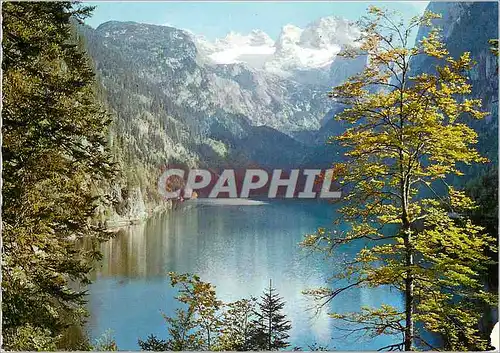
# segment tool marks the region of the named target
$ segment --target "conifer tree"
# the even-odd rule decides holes
[[[161,339],[152,334],[145,340],[138,340],[141,349],[149,351],[162,350],[184,351],[189,350],[235,351],[266,350],[278,350],[289,346],[287,332],[291,329],[291,325],[282,311],[285,304],[271,285],[263,294],[259,304],[257,298],[241,299],[227,304],[217,299],[214,286],[201,280],[198,276],[189,274],[179,274],[169,273],[172,286],[179,288],[179,293],[176,299],[185,306],[176,310],[176,316],[170,317],[163,315],[168,327],[169,336],[165,339]]]
[[[335,288],[320,288],[306,292],[324,304],[351,288],[387,286],[396,287],[404,296],[404,308],[397,308],[388,304],[377,308],[365,307],[360,311],[346,314],[331,313],[334,318],[353,325],[352,331],[373,335],[394,335],[394,343],[382,348],[392,350],[412,350],[417,346],[436,349],[421,333],[425,330],[442,335],[444,350],[484,349],[488,344],[477,331],[481,305],[495,303],[495,296],[483,291],[481,276],[489,261],[485,251],[494,245],[494,240],[465,217],[475,205],[463,192],[454,189],[445,182],[450,175],[461,175],[458,165],[485,161],[474,148],[478,135],[465,123],[467,119],[481,119],[487,114],[481,110],[481,100],[466,97],[472,90],[466,74],[474,65],[468,52],[457,58],[450,57],[440,37],[439,29],[433,27],[417,46],[410,46],[411,32],[421,26],[432,26],[432,20],[440,16],[429,12],[413,18],[407,23],[394,14],[373,6],[358,23],[363,34],[356,49],[346,51],[346,56],[367,55],[370,60],[364,70],[333,89],[330,96],[347,107],[335,118],[351,126],[334,139],[346,150],[345,161],[335,164],[333,176],[344,193],[337,223],[343,222],[351,227],[342,234],[322,228],[302,241],[304,246],[334,255],[341,246],[358,242],[364,246],[352,259],[346,260],[336,277]],[[420,55],[433,57],[440,63],[429,73],[411,73],[411,60]]]
[[[255,313],[256,318],[254,322],[255,327],[252,340],[253,345],[253,349],[262,350],[277,350],[285,348],[290,345],[287,340],[289,337],[288,331],[292,328],[290,321],[286,319],[286,315],[282,312],[285,305],[283,300],[272,286],[272,283],[270,279],[269,286],[264,292],[258,305],[258,309]]]
[[[3,348],[9,350],[36,350],[57,348],[59,339],[69,325],[81,325],[85,316],[84,303],[85,291],[76,288],[89,282],[89,274],[94,260],[99,257],[97,242],[107,236],[102,230],[91,222],[95,207],[102,202],[98,187],[100,180],[113,177],[113,167],[110,163],[105,146],[109,118],[96,101],[94,90],[94,74],[84,54],[71,34],[71,19],[82,20],[92,9],[69,2],[10,2],[2,4],[3,30],[3,111],[2,169],[3,185],[2,226],[3,249],[2,264],[2,321]],[[90,245],[84,248],[78,244],[85,238]]]

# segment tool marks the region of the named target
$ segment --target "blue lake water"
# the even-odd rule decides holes
[[[144,224],[130,227],[102,246],[104,258],[96,272],[89,290],[89,308],[91,315],[87,328],[93,339],[110,329],[120,350],[138,350],[137,338],[145,338],[152,333],[162,338],[166,338],[167,330],[161,312],[172,316],[177,305],[167,272],[197,273],[202,280],[214,284],[219,298],[226,302],[261,294],[271,278],[274,286],[286,302],[285,311],[293,327],[290,333],[291,348],[315,343],[326,345],[333,350],[374,350],[394,342],[397,338],[384,336],[374,339],[367,337],[340,337],[346,334],[337,328],[338,324],[326,314],[332,311],[338,312],[357,311],[362,306],[378,306],[384,302],[402,309],[404,299],[399,292],[386,288],[349,290],[338,297],[319,313],[312,309],[313,301],[301,293],[305,289],[328,285],[327,280],[340,269],[336,266],[340,259],[354,255],[360,246],[343,249],[336,257],[327,260],[321,255],[307,253],[297,245],[307,233],[311,233],[321,226],[331,228],[336,209],[330,204],[313,201],[288,200],[256,205],[208,205],[183,208],[152,218]]]

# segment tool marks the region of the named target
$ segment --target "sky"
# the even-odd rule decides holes
[[[211,40],[224,37],[231,31],[246,34],[255,29],[261,29],[276,40],[282,27],[287,24],[291,24],[302,27],[319,18],[327,16],[339,16],[351,20],[356,20],[365,13],[368,5],[375,5],[396,10],[402,13],[406,19],[423,12],[429,1],[410,1],[388,2],[377,1],[367,2],[342,2],[338,1],[322,2],[298,2],[284,1],[266,2],[262,1],[254,2],[233,1],[229,2],[202,2],[188,1],[176,2],[172,1],[162,2],[157,1],[147,2],[95,2],[89,1],[85,3],[96,7],[94,15],[85,22],[95,28],[99,25],[110,20],[129,21],[160,25],[166,25],[190,31],[198,35],[202,35]]]

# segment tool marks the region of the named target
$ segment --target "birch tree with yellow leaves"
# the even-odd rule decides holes
[[[483,119],[488,113],[481,111],[481,100],[468,98],[471,88],[466,74],[474,65],[469,53],[465,52],[458,58],[451,58],[441,39],[439,29],[432,26],[432,20],[440,16],[428,11],[405,22],[394,13],[375,7],[370,7],[367,14],[358,23],[362,33],[358,47],[344,52],[345,56],[368,55],[369,61],[364,70],[333,89],[329,96],[348,107],[334,118],[350,125],[343,134],[333,138],[346,150],[343,162],[334,165],[333,179],[340,184],[343,195],[338,222],[348,223],[350,229],[341,233],[322,228],[304,238],[302,246],[334,256],[342,252],[343,247],[354,242],[363,242],[363,247],[354,257],[343,262],[343,270],[332,279],[332,286],[306,291],[322,306],[352,288],[390,286],[400,291],[404,297],[404,308],[397,308],[388,304],[377,308],[363,307],[359,312],[329,314],[335,319],[352,325],[352,331],[372,335],[394,335],[394,344],[379,348],[390,350],[413,350],[418,348],[456,350],[487,349],[488,342],[477,329],[481,313],[477,308],[485,303],[492,305],[496,297],[484,291],[480,276],[489,260],[486,251],[495,241],[463,216],[474,204],[465,194],[445,183],[450,175],[461,175],[459,164],[487,163],[474,148],[477,138],[476,132],[466,124],[466,119]],[[433,57],[438,64],[427,73],[414,73],[411,69],[412,59],[422,55]],[[414,46],[410,43],[411,33],[421,26],[430,26],[429,34]],[[443,343],[439,347],[425,338],[425,332],[433,332],[441,337]]]

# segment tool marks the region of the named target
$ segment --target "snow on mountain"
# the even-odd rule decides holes
[[[260,30],[254,30],[247,35],[231,32],[224,39],[216,39],[214,43],[209,42],[203,38],[197,37],[195,38],[199,50],[211,63],[220,64],[247,63],[250,67],[261,69],[263,65],[275,52],[274,41],[264,32]]]
[[[337,55],[342,49],[348,46],[355,46],[354,42],[360,33],[358,29],[346,19],[331,16],[319,19],[302,28],[289,24],[283,27],[279,36],[276,41],[264,32],[260,30],[254,30],[247,35],[231,32],[224,38],[211,42],[199,36],[194,37],[199,52],[205,61],[212,64],[228,64],[241,63],[255,69],[264,70],[282,76],[292,78],[300,71],[298,77],[310,77],[316,80],[323,75],[325,80],[329,78],[329,70]],[[312,71],[323,71],[309,75],[304,75],[303,71]]]

